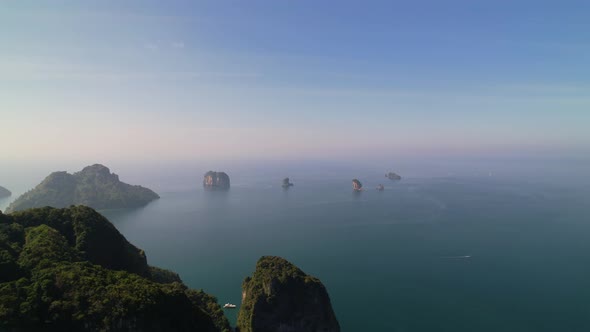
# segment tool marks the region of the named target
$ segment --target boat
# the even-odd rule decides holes
[[[236,308],[236,305],[235,304],[227,303],[222,307],[228,309],[232,309]]]

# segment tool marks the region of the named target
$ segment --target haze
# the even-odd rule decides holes
[[[2,152],[0,162],[62,161],[80,164],[153,161],[343,159],[362,158],[509,156],[579,157],[590,152],[590,93],[588,2],[572,1],[538,6],[538,1],[423,1],[419,2],[367,1],[204,1],[200,2],[108,1],[93,4],[75,1],[16,1],[3,3],[0,15],[0,99]]]

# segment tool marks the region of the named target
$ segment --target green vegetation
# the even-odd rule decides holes
[[[43,208],[6,215],[0,214],[0,330],[6,329],[19,331],[38,330],[67,331],[75,330],[100,331],[124,330],[163,331],[230,331],[229,324],[215,298],[203,292],[187,289],[176,273],[148,266],[143,252],[132,245],[103,217],[90,208],[81,206],[65,209]]]
[[[1,186],[0,187],[0,198],[3,198],[11,196],[13,194],[10,191],[5,188]]]
[[[139,186],[134,186],[121,182],[116,174],[112,174],[108,168],[99,164],[85,167],[82,171],[72,174],[65,172],[55,172],[51,174],[32,190],[22,195],[8,207],[7,212],[13,212],[32,208],[49,206],[60,208],[76,205],[84,205],[99,209],[129,208],[142,206],[160,197],[149,189]]]
[[[319,331],[336,332],[341,330],[334,314],[327,291],[319,279],[308,275],[291,263],[281,257],[265,256],[258,261],[253,277],[247,277],[242,284],[243,298],[238,318],[238,327],[241,332],[263,332],[278,331],[280,326],[284,331]]]

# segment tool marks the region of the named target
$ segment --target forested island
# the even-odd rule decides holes
[[[98,209],[133,208],[143,206],[160,197],[151,190],[140,186],[127,184],[120,181],[118,175],[111,173],[107,167],[99,164],[95,164],[73,174],[65,172],[55,172],[46,177],[40,184],[17,199],[9,206],[6,212],[12,212],[32,208],[49,206],[59,208],[67,207],[73,205],[83,205]]]
[[[66,331],[230,331],[230,326],[215,298],[203,292],[187,288],[175,273],[147,265],[145,253],[128,242],[110,222],[91,208],[80,206],[63,209],[45,208],[33,209],[8,215],[0,214],[0,330],[23,331],[37,330]]]
[[[238,318],[238,328],[240,332],[260,332],[283,331],[312,332],[320,331],[325,332],[340,332],[340,327],[332,308],[330,299],[324,286],[319,279],[308,275],[291,263],[281,257],[265,256],[258,261],[253,275],[245,279],[242,286],[242,303]]]
[[[9,190],[1,186],[0,187],[0,198],[3,198],[10,197],[12,194]]]

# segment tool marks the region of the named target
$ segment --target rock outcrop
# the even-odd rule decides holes
[[[270,256],[264,256],[257,262],[256,269],[252,277],[246,278],[242,285],[242,302],[238,317],[238,328],[240,332],[340,332],[340,327],[332,308],[329,296],[324,286],[319,279],[310,276],[283,258]]]
[[[139,186],[130,185],[120,181],[118,175],[111,173],[109,169],[102,165],[96,164],[85,168],[81,171],[73,174],[65,172],[55,172],[51,174],[32,190],[22,195],[10,205],[6,211],[11,212],[32,208],[49,206],[59,208],[67,207],[73,205],[83,205],[98,209],[134,208],[144,205],[160,197],[152,190]]]
[[[294,185],[295,184],[291,183],[289,178],[288,177],[283,179],[282,187],[284,188],[288,188]]]
[[[28,210],[7,215],[0,213],[0,331],[188,331],[229,332],[231,328],[215,298],[201,291],[188,289],[173,272],[148,266],[143,251],[130,244],[115,228],[111,223],[91,208],[79,206],[66,209],[45,208]]]
[[[390,172],[384,176],[388,178],[391,180],[401,180],[401,176],[398,175],[398,174],[391,172]]]
[[[209,171],[204,175],[203,186],[207,189],[230,189],[230,180],[228,175],[224,172],[219,172]]]
[[[10,197],[13,194],[10,191],[5,188],[1,186],[0,187],[0,198]]]
[[[352,186],[354,191],[362,191],[362,183],[357,179],[353,179],[352,182]]]

